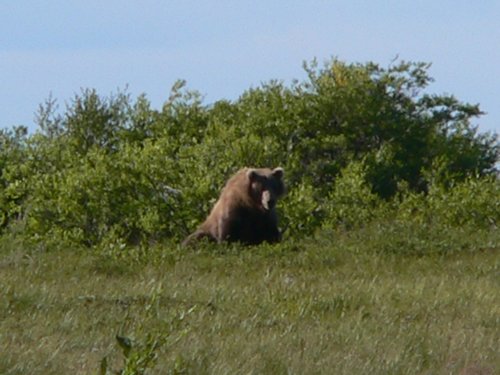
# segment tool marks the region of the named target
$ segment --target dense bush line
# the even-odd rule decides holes
[[[432,80],[428,73],[429,64],[400,62],[385,68],[372,63],[350,64],[333,60],[321,67],[315,62],[304,65],[309,78],[288,85],[274,81],[246,91],[235,101],[222,100],[207,106],[200,94],[185,89],[185,83],[180,81],[175,84],[167,101],[160,110],[153,109],[145,96],[132,99],[126,92],[103,98],[93,90],[84,90],[71,101],[62,113],[53,99],[40,106],[37,119],[39,129],[31,135],[22,127],[0,131],[0,234],[14,233],[36,241],[69,241],[87,245],[130,244],[168,239],[178,240],[187,234],[208,212],[225,180],[241,166],[283,166],[290,191],[280,206],[283,227],[287,228],[286,236],[296,237],[311,234],[322,228],[351,228],[379,218],[454,226],[469,225],[495,229],[500,221],[500,187],[495,168],[500,148],[496,135],[479,133],[472,122],[482,114],[479,106],[463,103],[453,96],[428,94],[424,91]]]

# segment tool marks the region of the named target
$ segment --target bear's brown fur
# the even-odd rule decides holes
[[[196,239],[206,237],[219,243],[224,241],[231,242],[239,242],[249,245],[254,245],[266,241],[272,243],[280,241],[281,234],[278,228],[278,222],[275,208],[276,202],[285,192],[285,186],[283,180],[283,169],[278,167],[274,169],[264,168],[243,168],[228,180],[211,212],[205,221],[199,226],[197,230],[185,239],[183,243],[185,245]]]

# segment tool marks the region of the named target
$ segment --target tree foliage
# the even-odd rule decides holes
[[[448,221],[461,224],[460,218],[474,210],[475,223],[497,225],[499,217],[487,202],[499,202],[498,179],[486,177],[495,175],[500,146],[496,135],[478,132],[474,122],[482,113],[479,106],[461,102],[453,96],[429,94],[426,89],[432,79],[428,74],[429,64],[402,61],[385,68],[373,63],[352,64],[333,59],[321,68],[315,61],[304,65],[308,79],[287,85],[279,81],[272,81],[246,91],[235,101],[222,100],[207,106],[199,93],[187,90],[183,81],[176,82],[162,109],[153,109],[144,94],[133,100],[126,92],[103,98],[93,90],[84,90],[71,101],[62,114],[52,98],[39,107],[37,132],[28,136],[25,127],[0,132],[0,230],[5,233],[15,231],[35,239],[62,238],[92,246],[119,238],[131,243],[167,238],[180,239],[202,219],[216,199],[224,181],[239,168],[246,166],[284,166],[290,193],[281,204],[283,225],[289,228],[288,235],[308,234],[323,226],[354,225],[373,219],[375,211],[389,202],[400,202],[402,195],[409,202],[421,199],[435,203],[445,196],[468,213],[451,209]],[[479,195],[481,203],[475,206],[473,202]]]

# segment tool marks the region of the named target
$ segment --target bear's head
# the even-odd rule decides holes
[[[283,175],[284,173],[283,168],[279,167],[274,169],[262,168],[263,169],[249,168],[247,171],[247,176],[250,182],[249,191],[253,201],[254,201],[258,208],[264,211],[268,211],[274,209],[277,201],[285,192],[285,186],[283,180]]]

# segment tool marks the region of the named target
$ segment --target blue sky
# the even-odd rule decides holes
[[[474,1],[448,0],[397,1],[273,0],[162,0],[98,0],[58,0],[36,1],[0,1],[0,128],[22,124],[34,129],[34,113],[50,94],[57,99],[61,110],[83,88],[95,88],[103,97],[125,88],[134,96],[145,93],[156,109],[168,98],[171,85],[178,79],[187,79],[188,88],[201,91],[207,104],[220,99],[236,99],[244,90],[272,79],[305,79],[302,62],[317,58],[320,63],[334,57],[350,62],[375,61],[386,67],[397,56],[404,60],[432,62],[430,73],[435,80],[428,89],[429,93],[453,94],[463,101],[479,104],[487,114],[476,122],[482,131],[500,131],[500,2],[491,0]]]

